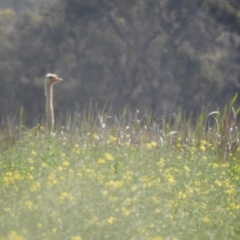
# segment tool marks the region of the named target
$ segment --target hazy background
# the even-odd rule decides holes
[[[61,117],[74,111],[77,104],[81,113],[84,106],[92,99],[102,107],[107,103],[112,104],[114,111],[120,111],[129,102],[133,110],[139,109],[141,114],[153,114],[172,113],[176,111],[196,111],[207,106],[213,109],[226,105],[240,89],[240,0],[234,0],[0,0],[0,118],[17,116],[21,107],[24,106],[25,124],[32,125],[38,119],[44,117],[45,101],[43,82],[45,74],[49,72],[57,73],[65,81],[55,86],[54,97],[56,115]]]

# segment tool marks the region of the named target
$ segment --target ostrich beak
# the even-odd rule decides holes
[[[56,83],[64,80],[62,79],[57,77],[54,79],[54,83]]]

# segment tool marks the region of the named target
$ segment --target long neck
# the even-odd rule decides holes
[[[45,87],[46,103],[46,120],[47,130],[49,131],[53,130],[54,123],[54,119],[53,102],[53,85],[52,85],[45,83]]]

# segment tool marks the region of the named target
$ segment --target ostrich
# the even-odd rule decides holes
[[[46,126],[48,131],[50,131],[53,129],[54,123],[54,118],[53,101],[53,85],[63,80],[61,79],[55,74],[48,73],[45,77],[45,87],[46,105]]]

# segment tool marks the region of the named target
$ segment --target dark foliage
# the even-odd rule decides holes
[[[239,52],[240,46],[239,26],[240,20],[240,6],[239,1],[199,0],[195,1],[189,0],[117,0],[113,1],[105,0],[41,0],[1,1],[0,10],[0,118],[17,115],[22,105],[24,108],[26,124],[32,125],[36,119],[43,116],[45,103],[43,85],[44,74],[48,72],[55,72],[63,78],[64,82],[55,89],[55,111],[63,116],[74,111],[78,104],[80,112],[92,98],[102,107],[107,103],[112,104],[116,111],[121,110],[126,104],[130,104],[133,109],[139,109],[141,114],[161,114],[165,112],[182,111],[193,112],[205,105],[211,108],[225,105],[240,88]]]

